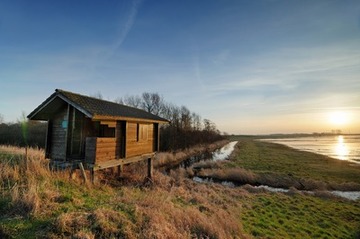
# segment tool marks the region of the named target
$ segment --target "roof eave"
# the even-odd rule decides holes
[[[143,118],[130,117],[118,116],[100,115],[93,115],[92,120],[112,120],[117,121],[115,120],[133,121],[149,123],[155,123],[166,124],[171,122],[169,121],[164,119],[164,120],[149,119]]]
[[[59,92],[57,96],[66,102],[71,105],[75,108],[81,112],[86,116],[90,118],[94,118],[92,117],[95,116],[88,111],[78,104],[72,101],[65,96],[60,93],[62,92]]]
[[[56,98],[56,93],[54,93],[50,96],[36,108],[27,116],[28,119],[33,120],[36,115],[48,105]]]

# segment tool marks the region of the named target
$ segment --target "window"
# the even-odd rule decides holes
[[[100,128],[99,137],[110,137],[114,138],[115,136],[115,128],[111,128],[107,126],[109,125],[100,125]]]

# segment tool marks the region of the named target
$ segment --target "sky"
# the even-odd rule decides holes
[[[360,133],[360,1],[340,0],[298,0],[212,0],[202,1],[184,0],[180,1],[164,0],[51,1],[1,0],[0,8],[0,113],[6,122],[17,122],[23,113],[28,114],[57,89],[61,89],[87,95],[101,94],[107,101],[128,95],[139,95],[143,92],[157,92],[167,101],[179,106],[184,105],[192,111],[214,122],[220,131],[232,134],[304,133],[321,132],[339,129],[346,133]]]

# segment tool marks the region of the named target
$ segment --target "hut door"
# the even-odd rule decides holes
[[[84,118],[81,112],[73,108],[70,111],[70,116],[69,133],[68,144],[69,142],[68,148],[69,152],[68,153],[71,158],[77,158],[83,156],[84,147],[83,140],[83,126]]]

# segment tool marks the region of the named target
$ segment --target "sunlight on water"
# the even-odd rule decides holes
[[[349,155],[349,150],[346,145],[344,141],[344,137],[342,136],[338,136],[337,141],[337,143],[334,148],[334,152],[338,159],[343,160],[347,160]]]
[[[341,160],[347,160],[356,163],[360,164],[360,135],[327,135],[325,136],[311,136],[305,137],[285,138],[263,139],[266,141],[283,144],[297,149],[316,153],[321,154]]]

